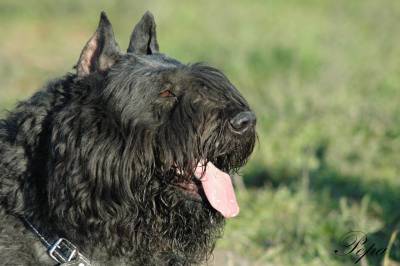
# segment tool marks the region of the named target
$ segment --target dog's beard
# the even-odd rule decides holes
[[[158,242],[164,243],[164,247],[172,247],[165,254],[171,253],[180,254],[193,262],[200,262],[207,258],[211,253],[217,239],[221,237],[224,223],[224,216],[229,218],[237,215],[232,208],[230,214],[224,213],[225,207],[216,206],[210,202],[209,197],[204,189],[201,173],[196,173],[199,169],[199,164],[204,166],[204,172],[211,163],[213,170],[233,174],[246,163],[248,158],[252,152],[256,138],[255,134],[250,134],[237,138],[230,138],[228,134],[223,134],[223,130],[219,130],[220,134],[213,134],[209,136],[200,136],[187,134],[187,140],[182,142],[189,144],[182,146],[188,149],[177,149],[176,141],[165,142],[166,137],[161,141],[163,149],[156,153],[162,155],[159,162],[163,167],[158,168],[167,170],[161,173],[159,181],[163,184],[156,191],[162,187],[166,188],[153,199],[161,209],[157,209],[159,223],[156,227],[165,230]],[[193,147],[188,143],[198,143],[198,147]],[[156,246],[155,251],[162,249],[162,246]],[[181,136],[171,139],[183,139]]]
[[[50,198],[54,206],[50,212],[56,220],[60,232],[88,253],[94,252],[93,257],[98,258],[98,248],[105,251],[111,257],[127,258],[139,265],[189,264],[202,262],[210,256],[217,238],[221,237],[224,221],[223,216],[211,206],[207,200],[194,200],[173,184],[177,181],[187,181],[193,179],[193,172],[197,162],[202,160],[213,162],[219,169],[228,172],[244,164],[251,152],[254,142],[253,137],[246,139],[229,139],[222,134],[205,137],[197,135],[193,132],[169,131],[172,127],[167,127],[165,131],[160,129],[158,134],[148,134],[146,129],[132,131],[132,141],[126,141],[122,144],[104,140],[90,143],[93,147],[92,151],[109,151],[94,153],[88,157],[92,162],[83,165],[93,167],[88,171],[89,175],[79,179],[84,193],[73,194],[74,197],[65,199],[69,194],[58,193],[68,189],[74,192],[77,187],[75,180],[70,178],[63,180],[66,176],[57,170],[52,175],[52,193]],[[58,158],[63,165],[74,165],[75,156]],[[84,190],[88,187],[96,187],[102,194],[94,194]],[[174,168],[180,169],[186,174],[182,177],[177,176]],[[57,184],[66,183],[67,189]],[[105,169],[105,171],[96,171],[92,169]],[[81,173],[81,168],[75,170]],[[71,152],[74,156],[77,152]]]
[[[204,200],[193,200],[183,193],[175,188],[169,187],[157,200],[157,202],[165,202],[167,206],[161,206],[160,213],[163,218],[159,225],[161,230],[160,235],[161,236],[160,243],[164,242],[165,246],[170,247],[170,250],[166,250],[166,254],[174,253],[190,260],[194,262],[202,261],[208,257],[211,253],[217,238],[221,237],[224,221],[223,217],[209,205],[208,201]],[[161,245],[158,250],[163,250]]]
[[[166,173],[162,173],[154,191],[160,192],[153,199],[155,209],[156,211],[148,218],[155,223],[148,224],[155,238],[150,239],[143,251],[152,250],[153,258],[157,260],[160,258],[175,262],[180,260],[186,263],[196,263],[204,261],[210,256],[215,244],[216,240],[221,237],[225,220],[221,212],[212,206],[202,186],[201,178],[195,172],[200,168],[195,166],[193,162],[197,162],[204,165],[216,163],[214,167],[230,173],[236,172],[238,168],[245,164],[253,149],[254,145],[254,137],[252,136],[242,143],[233,141],[229,142],[234,146],[225,152],[222,148],[208,151],[210,155],[204,155],[206,152],[190,153],[183,158],[192,158],[180,170],[178,165],[171,158],[169,166],[163,166],[163,169],[171,169]],[[159,253],[159,257],[153,255]],[[164,264],[160,260],[159,263]]]
[[[118,230],[118,238],[107,243],[113,243],[115,250],[111,245],[107,248],[114,256],[116,252],[125,257],[130,257],[130,261],[136,262],[139,265],[176,265],[197,263],[202,262],[208,259],[213,249],[217,238],[221,237],[224,224],[223,216],[213,209],[207,201],[191,199],[182,191],[171,185],[162,185],[156,182],[146,191],[147,197],[145,201],[138,203],[137,217],[130,221],[120,222],[113,230]],[[114,233],[109,237],[115,237]],[[149,194],[153,194],[150,199]]]

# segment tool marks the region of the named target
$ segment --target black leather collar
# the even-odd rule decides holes
[[[23,217],[22,218],[25,223],[38,237],[42,243],[45,247],[50,258],[57,262],[61,266],[70,266],[74,265],[81,266],[91,266],[90,260],[86,258],[83,254],[79,252],[78,248],[71,242],[64,238],[55,238],[55,240],[52,240],[48,237],[46,237],[42,234],[39,231],[27,218]]]

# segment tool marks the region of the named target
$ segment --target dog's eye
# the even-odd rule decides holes
[[[176,97],[174,93],[169,89],[166,89],[162,91],[158,94],[162,97]]]

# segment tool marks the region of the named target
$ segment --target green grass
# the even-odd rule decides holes
[[[386,246],[399,218],[400,186],[400,36],[398,29],[400,17],[400,2],[393,0],[319,1],[315,0],[223,1],[124,1],[41,1],[29,2],[0,0],[0,109],[9,109],[19,100],[25,99],[49,79],[71,71],[84,44],[96,27],[99,12],[104,9],[109,15],[121,47],[126,47],[132,27],[146,9],[151,10],[157,18],[160,47],[162,51],[185,62],[204,61],[223,69],[246,97],[257,113],[259,142],[251,161],[243,171],[246,189],[239,192],[241,212],[240,217],[228,221],[224,238],[218,244],[218,248],[230,250],[264,265],[354,265],[351,257],[339,257],[334,254],[342,235],[350,230],[362,230],[379,246]],[[389,255],[392,260],[400,263],[400,242],[396,239]],[[382,257],[369,256],[361,263],[380,266]]]

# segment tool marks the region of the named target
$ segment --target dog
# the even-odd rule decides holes
[[[154,17],[147,11],[133,30],[127,52],[121,52],[106,14],[102,12],[97,30],[84,47],[73,72],[52,81],[26,101],[20,102],[0,123],[0,264],[7,265],[188,265],[203,263],[209,259],[216,241],[222,234],[225,219],[236,216],[239,210],[230,176],[246,163],[254,148],[256,137],[256,116],[245,99],[220,70],[200,63],[184,64],[159,52]]]

